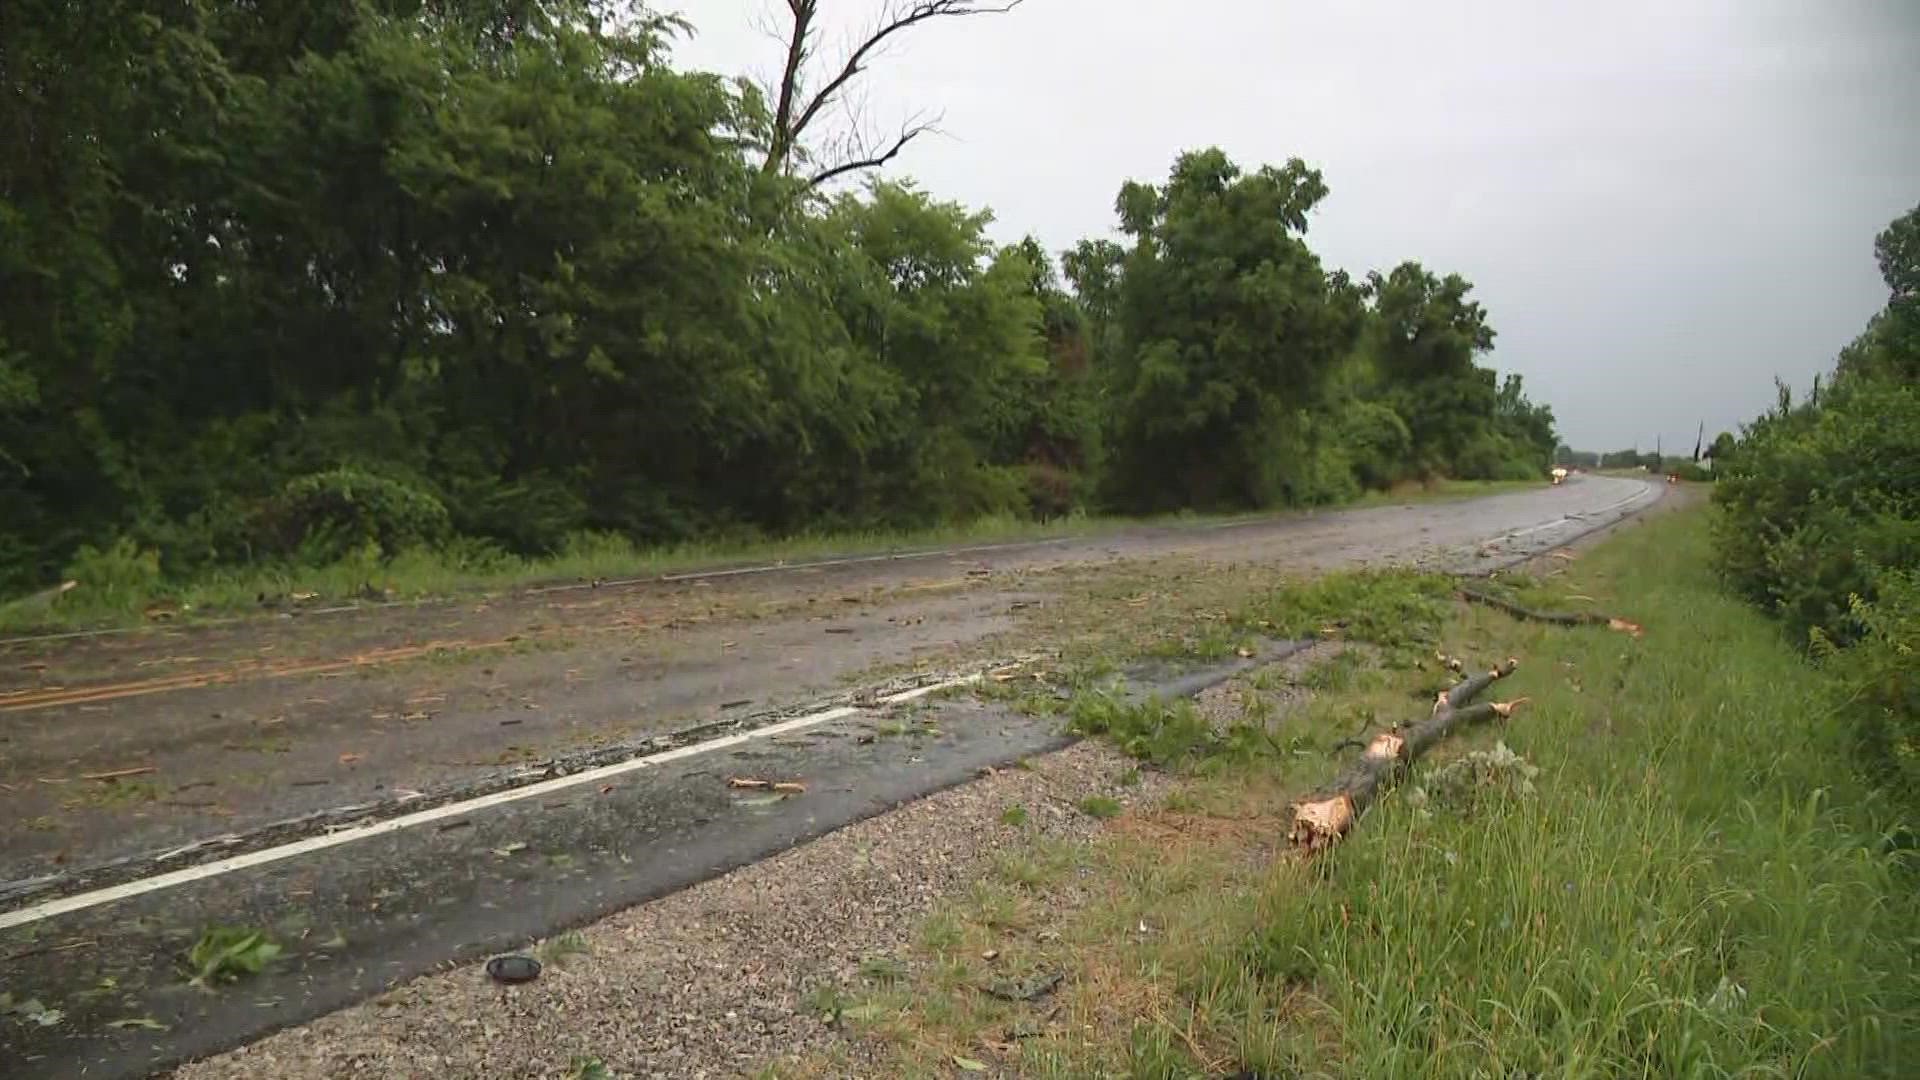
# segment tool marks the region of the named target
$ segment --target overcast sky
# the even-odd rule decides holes
[[[874,120],[894,124],[918,109],[942,113],[945,136],[913,144],[892,169],[942,197],[995,211],[997,240],[1035,233],[1052,251],[1114,230],[1113,198],[1124,179],[1161,180],[1179,151],[1217,144],[1245,168],[1298,156],[1323,171],[1332,192],[1312,220],[1308,240],[1326,263],[1359,274],[1409,259],[1472,279],[1499,336],[1490,364],[1524,374],[1531,397],[1553,405],[1565,440],[1595,450],[1635,445],[1690,452],[1697,424],[1732,430],[1770,403],[1775,375],[1804,388],[1886,300],[1870,248],[1874,234],[1920,200],[1920,0],[1611,0],[1030,0],[1010,15],[928,23],[892,49],[863,84]],[[675,47],[679,65],[764,77],[776,72],[782,47],[759,30],[786,13],[783,0],[661,0],[696,24],[697,35]],[[831,45],[870,20],[882,0],[823,0]]]

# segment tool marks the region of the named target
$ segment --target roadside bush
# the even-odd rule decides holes
[[[1777,408],[1749,427],[1736,458],[1723,470],[1715,487],[1717,557],[1721,571],[1740,594],[1779,613],[1799,639],[1816,630],[1838,644],[1850,643],[1861,635],[1850,597],[1857,595],[1871,601],[1877,593],[1870,568],[1920,566],[1920,388],[1882,380],[1844,379],[1818,397],[1796,405],[1783,393]]]
[[[1346,452],[1355,479],[1363,488],[1385,490],[1406,474],[1411,451],[1411,435],[1406,423],[1395,410],[1385,403],[1375,401],[1351,400],[1341,407],[1336,418],[1337,442]]]
[[[1074,472],[1047,463],[1037,462],[1024,466],[1024,476],[1028,505],[1031,515],[1037,520],[1049,520],[1067,515],[1080,507],[1082,498],[1080,478]]]
[[[1858,642],[1848,649],[1831,648],[1815,630],[1816,648],[1841,684],[1865,760],[1882,766],[1888,779],[1900,785],[1910,795],[1920,795],[1920,654],[1920,570],[1879,570],[1872,574],[1876,600],[1853,597],[1849,613],[1860,632]]]
[[[581,528],[587,518],[587,502],[573,487],[548,476],[535,476],[510,482],[491,481],[473,485],[467,490],[455,489],[456,507],[453,516],[460,531],[495,539],[509,549],[520,554],[550,554],[560,549],[570,533]]]
[[[132,539],[122,537],[103,549],[84,544],[65,567],[64,577],[79,583],[78,597],[86,608],[98,610],[134,610],[149,602],[160,589],[162,579],[159,552],[149,549],[142,550]]]
[[[282,551],[298,551],[305,561],[332,561],[375,544],[386,555],[440,541],[450,533],[449,513],[437,497],[402,483],[349,466],[295,478],[286,485],[269,513],[269,532]]]
[[[1920,688],[1913,649],[1920,632],[1920,406],[1920,334],[1913,282],[1920,279],[1920,209],[1915,209],[1879,236],[1875,250],[1891,294],[1888,305],[1841,355],[1833,384],[1796,403],[1783,385],[1776,407],[1746,427],[1733,448],[1716,446],[1715,553],[1720,571],[1735,592],[1780,614],[1793,634],[1824,658],[1847,694],[1839,712],[1852,723],[1868,769],[1890,775],[1913,795],[1920,792]]]

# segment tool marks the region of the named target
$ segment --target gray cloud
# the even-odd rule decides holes
[[[1310,240],[1328,263],[1358,273],[1412,259],[1471,278],[1499,333],[1493,366],[1523,374],[1534,398],[1553,404],[1565,438],[1581,448],[1690,448],[1696,425],[1732,430],[1771,401],[1774,376],[1804,388],[1885,301],[1870,247],[1877,230],[1920,200],[1920,5],[1908,0],[1557,3],[1538,0],[1184,0],[1031,0],[1011,15],[933,24],[891,51],[866,85],[871,117],[886,125],[922,108],[942,112],[945,137],[916,143],[894,170],[944,198],[994,209],[999,240],[1034,232],[1052,249],[1113,231],[1112,199],[1123,179],[1160,180],[1178,151],[1218,144],[1245,167],[1298,155],[1323,171],[1333,192],[1313,219]],[[754,28],[777,13],[759,0],[681,2],[699,34],[675,49],[680,64],[733,73],[771,74],[779,48]],[[879,0],[826,0],[833,30],[842,34],[869,20]]]

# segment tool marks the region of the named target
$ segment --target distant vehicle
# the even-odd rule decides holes
[[[1568,468],[1555,466],[1551,471],[1551,481],[1553,485],[1558,485],[1562,483],[1568,475]]]

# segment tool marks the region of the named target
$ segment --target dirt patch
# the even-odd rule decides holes
[[[1281,813],[1235,818],[1162,810],[1120,818],[1115,823],[1115,831],[1120,835],[1163,844],[1198,844],[1239,848],[1264,848],[1284,837],[1288,822],[1287,816]]]

